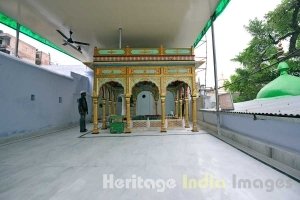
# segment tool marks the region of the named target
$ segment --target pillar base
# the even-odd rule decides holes
[[[131,129],[129,128],[125,128],[124,133],[128,134],[131,133]]]
[[[185,118],[184,121],[185,128],[190,128],[190,127],[189,120],[188,122]]]
[[[167,129],[165,128],[161,128],[160,132],[167,132]]]
[[[103,130],[107,129],[107,125],[105,124],[104,126],[103,123],[101,129]]]
[[[193,125],[192,132],[199,132],[197,125]]]
[[[99,134],[99,128],[95,129],[93,129],[92,134]]]

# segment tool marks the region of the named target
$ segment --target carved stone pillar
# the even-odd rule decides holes
[[[94,73],[93,88],[93,94],[92,98],[93,104],[92,110],[93,108],[93,129],[92,133],[94,134],[98,134],[99,133],[98,122],[98,111],[99,113],[98,107],[99,109],[98,104],[99,91],[98,84],[98,80],[96,76],[96,73]]]
[[[131,125],[130,108],[130,97],[126,97],[126,121],[127,119],[126,124],[125,133],[131,133],[131,129],[130,125]]]
[[[136,116],[136,108],[137,110],[136,105],[137,101],[135,98],[133,101],[133,111],[132,116]]]
[[[125,103],[126,99],[125,101],[125,96],[123,95],[121,95],[122,100],[122,104],[121,115],[126,116],[126,101]]]
[[[165,97],[163,96],[161,96],[161,132],[165,132],[167,131],[166,129],[165,114]]]
[[[185,99],[185,110],[184,108],[185,114],[184,112],[185,118],[185,128],[190,128],[189,123],[189,100],[187,96]]]
[[[114,115],[114,105],[113,101],[114,100],[110,101],[110,108],[111,106],[110,111],[111,109],[110,115]]]
[[[193,126],[192,131],[194,132],[198,132],[197,121],[197,111],[196,102],[197,98],[198,97],[194,96],[192,98],[192,118]]]
[[[183,101],[181,98],[179,101],[179,118],[183,119],[182,118],[182,109]]]
[[[108,116],[112,115],[112,102],[110,99],[108,102]]]
[[[175,118],[178,118],[178,100],[176,96],[175,101],[175,109],[174,107],[175,113],[174,112]]]
[[[106,129],[107,128],[106,123],[106,99],[102,99],[102,129]]]
[[[116,116],[117,112],[117,102],[115,100],[113,103],[114,107],[113,105],[114,109],[114,113]]]
[[[92,97],[93,99],[93,134],[97,134],[99,133],[98,122],[98,96],[94,96]]]
[[[155,100],[155,115],[158,115],[158,100]]]

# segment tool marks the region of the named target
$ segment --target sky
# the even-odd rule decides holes
[[[218,80],[223,79],[229,79],[230,75],[234,74],[236,68],[241,67],[239,63],[230,61],[241,51],[246,48],[252,37],[245,30],[244,26],[248,24],[249,20],[256,18],[263,19],[264,15],[275,8],[282,0],[231,0],[230,2],[224,11],[217,19],[214,24],[215,32],[215,38],[217,62]],[[52,62],[57,64],[66,65],[82,65],[81,62],[56,50],[41,43],[22,34],[20,34],[20,39],[27,42],[46,53],[50,53]],[[214,74],[213,68],[214,68],[212,56],[212,49],[211,32],[210,29],[207,33],[207,63],[200,67],[207,67],[207,78],[206,87],[214,87]],[[194,50],[196,57],[206,57],[206,45],[204,44]],[[198,71],[197,79],[201,84],[205,84],[205,71]],[[1,24],[0,25],[0,29],[13,35],[15,35],[15,31]],[[220,80],[219,87],[222,83]]]
[[[244,26],[248,24],[249,20],[254,18],[263,19],[264,15],[270,11],[274,10],[277,5],[281,3],[281,0],[231,0],[230,2],[224,11],[216,20],[214,24],[215,39],[217,62],[218,80],[223,79],[229,79],[230,75],[234,74],[236,68],[241,67],[238,62],[232,62],[231,60],[242,51],[246,48],[251,39],[250,34],[245,30]],[[213,67],[214,69],[212,54],[212,47],[211,34],[210,29],[207,33],[207,45],[208,49],[207,56],[207,87],[214,87],[214,74]],[[205,56],[205,45],[201,45],[199,48],[195,49],[196,56],[201,57]],[[204,71],[202,71],[197,73],[200,80],[200,84],[204,84],[205,75]],[[222,84],[220,80],[218,85]]]

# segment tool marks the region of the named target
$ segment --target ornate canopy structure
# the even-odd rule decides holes
[[[185,125],[189,128],[188,117],[188,104],[190,96],[192,100],[192,116],[193,126],[192,131],[197,131],[196,118],[196,105],[197,89],[195,83],[195,62],[193,52],[193,48],[166,48],[162,47],[156,48],[131,48],[127,47],[122,49],[103,49],[95,48],[93,62],[89,64],[94,71],[93,106],[93,125],[94,123],[93,133],[99,133],[98,121],[99,109],[99,97],[102,96],[102,108],[104,105],[102,120],[106,121],[106,110],[105,106],[109,104],[108,114],[114,114],[116,109],[115,106],[116,98],[121,92],[124,95],[126,104],[126,127],[125,132],[131,133],[131,114],[130,103],[135,101],[139,92],[144,91],[151,91],[156,102],[160,99],[161,103],[161,109],[160,128],[161,132],[166,132],[166,121],[165,102],[167,89],[173,93],[175,98],[175,117],[182,117],[182,102],[185,101]]]

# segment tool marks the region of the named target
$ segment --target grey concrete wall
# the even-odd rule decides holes
[[[217,117],[215,113],[216,112],[205,112],[201,113],[201,114],[199,118],[199,120],[201,120],[208,123],[216,125],[217,121]]]
[[[267,116],[255,116],[246,114],[226,113],[220,113],[220,129],[219,134],[217,134],[216,121],[216,112],[212,111],[198,111],[198,122],[200,126],[210,129],[212,134],[224,141],[240,149],[282,171],[300,180],[300,145],[299,147],[300,139],[300,118],[287,118]]]
[[[294,152],[300,153],[300,120],[298,119],[285,118],[271,117],[264,117],[256,116],[255,120],[253,115],[238,114],[232,113],[228,113],[220,112],[220,124],[221,128],[224,128],[240,134],[271,145],[282,148],[289,151]],[[215,125],[217,120],[215,112],[209,111],[205,111],[200,114],[199,120]]]
[[[58,74],[42,68],[22,61],[13,57],[0,53],[0,133],[0,137],[24,135],[29,133],[53,130],[71,125],[79,122],[79,116],[77,106],[77,100],[80,96],[80,91],[85,89],[88,93],[87,98],[90,110],[89,115],[91,112],[90,86],[88,78],[71,72],[71,77]],[[31,95],[34,95],[35,100],[31,101]],[[59,104],[59,97],[63,99]]]
[[[266,119],[261,119],[258,115],[257,119],[254,119],[254,116],[248,115],[247,116],[221,113],[221,126],[227,129],[237,132],[268,144],[272,144],[273,146],[277,146],[285,149],[290,151],[294,151],[300,154],[300,123],[295,121],[289,120],[284,120],[272,118]]]

